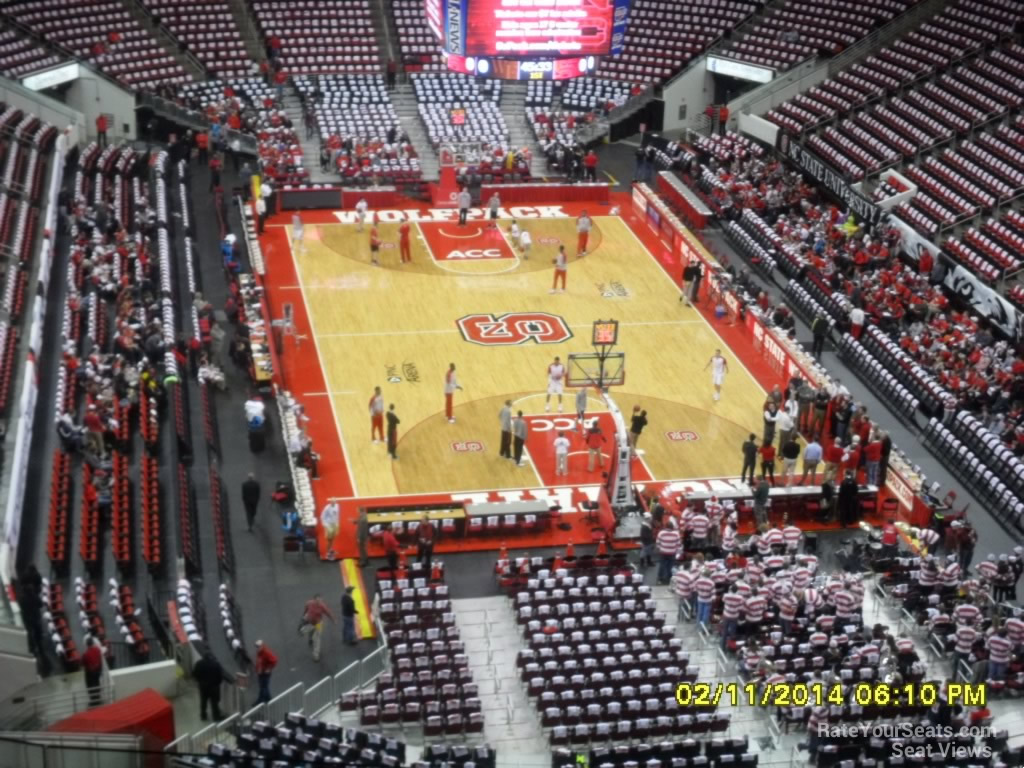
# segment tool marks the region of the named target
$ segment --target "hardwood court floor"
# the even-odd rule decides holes
[[[596,216],[589,255],[570,259],[567,293],[551,295],[552,260],[561,241],[571,255],[576,251],[575,218],[527,220],[534,244],[528,261],[511,249],[505,234],[476,221],[463,228],[452,222],[413,223],[412,264],[399,264],[397,223],[380,223],[381,267],[370,265],[368,235],[349,224],[305,224],[305,241],[291,250],[356,493],[360,496],[533,487],[598,481],[599,475],[586,471],[582,442],[575,436],[569,476],[554,477],[550,448],[556,430],[567,425],[543,416],[547,366],[555,356],[592,352],[590,333],[593,320],[613,318],[621,322],[618,350],[626,353],[626,382],[612,393],[627,418],[635,403],[647,409],[650,423],[641,440],[642,460],[633,465],[638,478],[668,479],[734,476],[741,465],[740,445],[749,432],[761,433],[760,409],[765,393],[697,311],[681,305],[673,282],[619,216]],[[457,320],[474,315],[492,315],[495,322],[471,325],[500,335],[505,313],[548,313],[540,327],[567,325],[573,336],[558,343],[538,343],[530,338],[516,345],[485,345],[466,340]],[[498,411],[506,398],[532,416],[527,450],[537,460],[519,467],[498,458]],[[374,386],[382,386],[386,404],[395,403],[400,422],[397,463],[388,458],[384,444],[371,444],[368,402]],[[721,402],[713,402],[710,372],[702,369],[718,347],[730,364]],[[455,394],[456,425],[445,420],[443,382],[450,362],[455,362],[462,391]],[[590,400],[590,412],[605,410],[595,394]],[[567,390],[565,411],[573,411],[573,392]]]

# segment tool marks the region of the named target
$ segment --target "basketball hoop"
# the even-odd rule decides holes
[[[617,511],[624,511],[632,502],[631,477],[632,450],[629,445],[626,423],[621,411],[609,392],[610,387],[624,385],[625,373],[624,369],[625,353],[612,351],[618,339],[618,320],[598,320],[593,323],[592,338],[593,353],[569,354],[566,382],[569,387],[597,387],[615,425],[614,450],[610,469],[607,475],[606,488],[611,505]]]

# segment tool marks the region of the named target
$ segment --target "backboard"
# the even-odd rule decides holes
[[[624,368],[625,352],[613,352],[605,355],[594,353],[570,354],[568,358],[568,370],[566,380],[567,385],[571,387],[587,387],[592,386],[603,387],[623,385],[625,375]]]

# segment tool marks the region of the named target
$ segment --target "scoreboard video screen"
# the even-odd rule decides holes
[[[618,54],[623,47],[630,0],[424,0],[428,25],[441,41],[443,50],[449,54],[463,57],[509,59],[557,59],[561,57],[581,58]]]

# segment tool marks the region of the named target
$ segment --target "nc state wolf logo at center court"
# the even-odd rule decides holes
[[[563,318],[551,314],[539,312],[506,313],[498,317],[490,313],[469,315],[461,318],[456,322],[465,340],[479,345],[518,345],[530,341],[540,344],[557,344],[572,338],[573,334]]]

